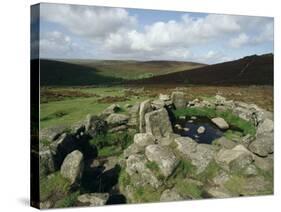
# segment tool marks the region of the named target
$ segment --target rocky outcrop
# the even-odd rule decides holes
[[[152,144],[155,144],[156,139],[152,134],[146,133],[138,133],[134,135],[134,143],[141,147],[145,147]]]
[[[162,174],[166,177],[170,176],[177,165],[179,161],[178,160],[171,149],[167,146],[165,146],[154,144],[155,145],[150,145],[146,147],[145,152],[145,154],[149,161],[153,161],[154,162],[158,165],[160,169]]]
[[[146,125],[145,120],[145,114],[152,111],[153,110],[151,104],[151,100],[149,99],[144,101],[140,104],[139,113],[139,131],[142,133],[146,132],[145,123]]]
[[[257,136],[257,137],[249,146],[250,151],[251,151],[256,154],[263,157],[267,156],[269,154],[273,153],[273,134],[271,133],[269,134],[264,134]]]
[[[172,189],[167,189],[166,191],[165,189],[161,195],[160,200],[161,202],[174,201],[178,201],[183,200],[183,196],[182,198],[179,193]]]
[[[106,115],[110,115],[110,114],[118,112],[121,108],[120,107],[118,104],[113,104],[111,105],[105,109],[102,113],[102,114]]]
[[[230,149],[234,148],[237,144],[237,143],[231,140],[230,140],[223,136],[224,137],[221,137],[217,139],[214,142],[213,140],[213,144],[218,146],[221,147],[228,149]]]
[[[62,164],[60,171],[62,176],[69,180],[71,185],[79,181],[82,175],[83,168],[84,166],[83,159],[83,155],[80,151],[76,150],[66,156]]]
[[[113,113],[111,114],[105,119],[108,124],[111,128],[126,124],[128,123],[129,118],[130,117],[124,114],[121,114]]]
[[[145,115],[145,122],[146,132],[151,134],[157,137],[163,137],[168,134],[173,132],[170,120],[169,119],[168,113],[166,109],[164,108],[158,110],[150,112]]]

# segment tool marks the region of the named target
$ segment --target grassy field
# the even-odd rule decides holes
[[[155,87],[138,88],[112,87],[99,87],[95,88],[85,87],[41,87],[40,121],[41,128],[60,125],[70,126],[72,124],[85,118],[87,114],[97,114],[104,110],[108,106],[114,103],[119,104],[122,108],[126,104],[132,104],[143,101],[143,100],[156,97],[160,94],[158,93],[169,94],[176,88],[172,86],[170,87],[153,86]],[[204,86],[194,86],[190,87],[181,88],[186,94],[187,98],[191,100],[195,98],[213,96],[217,94],[224,96],[228,99],[243,101],[249,103],[254,103],[261,107],[270,111],[273,111],[273,88],[270,86],[227,87]]]

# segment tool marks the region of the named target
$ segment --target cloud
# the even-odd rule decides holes
[[[42,20],[58,23],[60,24],[73,33],[79,35],[85,36],[93,40],[107,36],[112,33],[116,32],[122,29],[130,28],[136,24],[136,18],[132,16],[129,16],[128,12],[124,9],[120,8],[115,8],[95,7],[71,5],[53,4],[42,4],[40,16]]]
[[[146,17],[131,15],[126,9],[116,8],[96,7],[65,5],[43,4],[41,10],[41,16],[42,20],[58,24],[67,32],[68,29],[70,42],[67,38],[61,38],[51,35],[56,38],[46,39],[42,41],[42,45],[43,51],[55,51],[66,52],[78,47],[72,41],[72,35],[78,37],[87,41],[88,46],[83,46],[83,51],[95,50],[95,56],[100,53],[109,59],[115,58],[122,59],[139,59],[143,60],[156,59],[187,60],[194,60],[207,63],[221,62],[232,58],[221,52],[227,49],[232,49],[236,51],[245,46],[256,46],[273,41],[273,18],[213,14],[202,15],[195,17],[186,13],[179,18],[167,21],[161,21],[161,16],[159,16],[159,21],[153,22],[146,21],[142,22],[137,20]]]

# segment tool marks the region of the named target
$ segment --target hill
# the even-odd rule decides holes
[[[203,85],[273,85],[273,54],[259,55],[261,56],[255,55],[249,56],[233,61],[212,65],[202,67],[164,75],[160,76],[156,76],[148,79],[138,80],[130,82],[132,84],[173,84],[190,85],[194,84]]]
[[[165,74],[186,70],[203,66],[203,64],[190,62],[170,61],[133,61],[111,60],[58,60],[40,59],[40,69],[41,85],[90,85],[111,84],[122,83],[128,80],[142,79]]]

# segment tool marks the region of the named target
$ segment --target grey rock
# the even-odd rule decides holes
[[[223,170],[220,170],[216,176],[212,179],[212,181],[216,186],[223,187],[224,185],[230,178],[229,174]]]
[[[152,134],[146,133],[138,133],[134,135],[134,143],[142,147],[145,147],[151,144],[155,144],[156,139]]]
[[[130,118],[128,122],[128,126],[137,128],[139,124],[138,121],[139,117],[139,113],[140,105],[141,104],[137,103],[133,105],[129,110]]]
[[[128,148],[124,150],[123,154],[125,158],[127,158],[131,155],[139,153],[144,152],[144,147],[142,147],[134,143],[132,144],[128,147]]]
[[[269,119],[265,119],[261,124],[259,124],[257,131],[258,134],[270,133],[273,132],[274,126],[274,125],[273,121]]]
[[[209,196],[211,198],[229,198],[233,196],[233,194],[223,187],[211,187],[206,189],[207,196]]]
[[[169,101],[170,99],[169,95],[163,94],[159,94],[159,99],[163,101]]]
[[[246,149],[243,145],[238,145],[232,149],[222,149],[217,153],[216,158],[217,163],[223,167],[224,168],[228,170],[234,171],[238,171],[242,170],[246,167],[253,162],[253,156],[251,152]]]
[[[84,205],[91,206],[100,206],[105,205],[109,197],[109,194],[107,193],[87,193],[79,196],[78,196],[77,200],[79,204],[80,203]]]
[[[111,105],[105,109],[102,113],[102,114],[109,115],[113,113],[115,113],[119,111],[120,110],[120,106],[117,104],[113,104]]]
[[[150,99],[144,101],[140,104],[139,115],[139,128],[141,129],[139,129],[141,133],[142,133],[146,132],[145,123],[146,125],[145,118],[145,114],[152,111],[151,100],[148,100]]]
[[[107,122],[100,117],[88,114],[86,118],[85,128],[86,132],[87,133],[91,136],[94,137],[98,134],[103,134],[107,132],[108,128]]]
[[[210,120],[218,127],[223,130],[228,129],[229,127],[228,123],[222,118],[221,117],[217,117]]]
[[[64,126],[57,126],[55,127],[45,128],[40,130],[40,132],[39,139],[42,140],[53,141],[55,140],[66,131],[67,128]]]
[[[149,161],[152,161],[156,163],[159,167],[163,175],[167,177],[170,176],[176,167],[178,163],[179,162],[171,149],[167,146],[165,146],[154,144],[155,145],[150,145],[146,147],[145,152],[145,154]]]
[[[260,156],[264,157],[268,155],[269,154],[273,153],[273,134],[271,133],[267,134],[265,134],[259,135],[257,136],[256,140],[253,141],[249,146],[250,151]]]
[[[215,140],[215,142],[214,140],[212,144],[214,144],[227,149],[231,149],[235,147],[237,144],[237,143],[230,140],[223,136],[224,137],[221,137]]]
[[[162,137],[168,134],[173,132],[170,120],[169,119],[168,113],[166,109],[164,108],[158,110],[150,112],[145,115],[145,120],[146,132],[151,134],[157,137]]]
[[[160,200],[161,202],[174,201],[179,201],[184,199],[180,196],[181,195],[174,190],[168,189],[166,189],[166,191],[165,189],[161,195]]]
[[[84,165],[83,160],[83,155],[80,151],[76,150],[68,154],[64,160],[60,171],[62,176],[69,180],[71,184],[77,183],[79,179],[81,179]]]
[[[243,171],[243,175],[248,176],[255,176],[259,174],[258,171],[257,167],[253,164],[251,164],[247,166]]]
[[[45,176],[55,171],[56,171],[55,164],[54,160],[53,155],[50,150],[46,150],[44,151],[40,151],[39,154],[39,161],[40,169],[39,167],[40,175],[41,176]]]
[[[130,155],[126,161],[126,171],[130,176],[132,179],[132,181],[131,181],[134,186],[144,186],[149,185],[153,187],[153,188],[157,188],[162,185],[162,182],[158,180],[149,168],[147,168],[146,163],[148,162],[144,155],[137,154],[135,155]]]
[[[157,110],[163,108],[165,106],[165,102],[163,100],[157,99],[158,100],[153,100],[151,103],[152,108],[155,110]]]
[[[126,131],[128,128],[128,126],[124,124],[110,129],[107,131],[111,133],[117,132],[119,132]]]
[[[49,200],[47,200],[43,202],[40,202],[40,209],[48,209],[52,207],[53,205],[53,203]]]
[[[187,101],[183,92],[177,91],[173,92],[172,92],[171,96],[172,102],[174,105],[176,109],[181,109],[186,107],[187,103]]]
[[[254,155],[254,164],[260,169],[265,171],[269,171],[273,170],[273,157],[268,156],[266,157],[261,157]]]
[[[128,120],[129,120],[129,116],[128,116],[124,114],[121,114],[113,113],[109,115],[106,119],[106,121],[110,127],[114,127],[122,125],[127,124]]]

